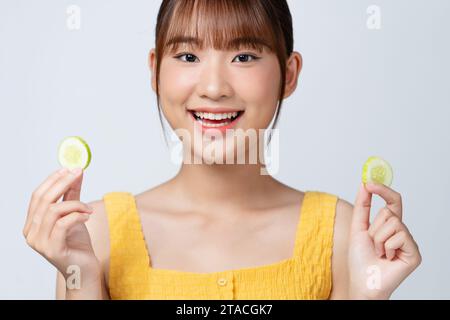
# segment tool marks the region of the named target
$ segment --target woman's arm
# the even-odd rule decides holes
[[[347,264],[348,259],[349,237],[353,211],[353,205],[350,203],[342,199],[338,199],[336,210],[334,230],[332,265],[332,290],[329,299],[332,300],[338,300],[349,299],[348,291],[349,289],[348,283],[349,285],[348,262]]]
[[[95,253],[86,223],[93,213],[93,208],[80,200],[83,176],[83,172],[81,168],[70,170],[62,168],[50,174],[33,192],[28,207],[27,215],[22,232],[27,244],[55,267],[67,281],[71,287],[81,285],[84,291],[91,287],[92,298],[100,298],[99,290],[102,280],[100,262]],[[67,293],[67,298],[76,297],[73,292]],[[62,202],[58,201],[62,196]]]
[[[56,299],[59,300],[109,300],[109,295],[105,287],[102,274],[100,272],[98,275],[98,281],[94,281],[86,285],[82,283],[80,289],[68,289],[66,285],[66,281],[62,274],[57,270],[56,291]]]
[[[59,300],[84,299],[88,300],[93,299],[106,300],[110,299],[107,280],[109,261],[109,233],[108,224],[103,201],[95,201],[88,204],[93,208],[93,212],[90,218],[85,224],[91,238],[92,246],[96,256],[100,260],[101,269],[96,279],[90,281],[85,285],[84,289],[82,284],[80,289],[68,289],[66,285],[66,281],[61,272],[57,271],[56,290],[56,299]]]

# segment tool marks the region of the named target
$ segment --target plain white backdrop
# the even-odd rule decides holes
[[[394,168],[393,188],[402,194],[404,203],[404,220],[419,245],[423,258],[422,265],[394,292],[393,299],[450,299],[450,231],[450,125],[449,56],[450,2],[446,0],[339,0],[289,0],[294,25],[295,49],[303,55],[304,65],[296,92],[284,102],[278,126],[280,130],[280,168],[276,178],[300,190],[318,190],[333,193],[353,204],[359,184],[362,164],[372,154],[388,159]],[[61,139],[69,135],[80,135],[88,141],[93,151],[92,163],[85,173],[81,200],[86,202],[99,199],[109,191],[126,191],[137,193],[163,182],[175,174],[178,168],[170,161],[157,114],[156,97],[151,89],[147,58],[148,51],[154,46],[154,30],[160,1],[78,0],[50,0],[44,1],[0,0],[0,134],[1,138],[0,175],[0,299],[54,299],[56,269],[25,244],[22,232],[31,193],[46,176],[58,168],[56,149]],[[80,7],[80,29],[71,30],[66,10],[71,4]],[[367,10],[373,4],[380,9],[380,29],[371,29],[374,25]],[[375,196],[372,218],[383,202]]]

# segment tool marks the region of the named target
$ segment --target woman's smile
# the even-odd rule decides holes
[[[219,108],[207,108],[203,107],[189,110],[188,111],[193,121],[201,126],[202,132],[213,129],[219,130],[224,133],[228,129],[232,129],[237,123],[241,117],[244,113],[244,110]]]

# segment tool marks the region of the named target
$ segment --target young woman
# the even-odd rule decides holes
[[[277,123],[282,101],[294,92],[302,66],[302,56],[293,50],[292,20],[285,0],[255,0],[251,1],[163,0],[156,25],[156,48],[149,53],[152,89],[156,92],[158,108],[183,141],[183,160],[194,157],[201,163],[184,161],[177,175],[167,182],[136,195],[126,192],[109,192],[100,200],[87,204],[79,201],[83,170],[61,170],[52,174],[33,192],[23,232],[27,243],[58,269],[57,298],[78,299],[388,299],[397,286],[422,262],[418,247],[402,220],[402,201],[399,193],[383,185],[360,184],[354,205],[327,192],[296,190],[262,173],[263,161],[239,163],[235,156],[239,146],[234,136],[225,136],[225,130],[264,130]],[[372,194],[380,195],[386,203],[373,222],[369,221]],[[79,270],[80,287],[74,289],[67,283],[72,280]],[[190,139],[199,133],[207,144],[199,144]],[[250,143],[243,148],[247,156],[254,149]],[[230,153],[233,161],[224,163]],[[217,152],[207,153],[213,146]],[[263,139],[257,135],[257,145]],[[216,139],[204,139],[216,135]]]

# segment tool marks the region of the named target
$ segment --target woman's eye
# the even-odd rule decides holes
[[[242,58],[246,61],[242,61],[242,60],[238,62],[249,62],[248,60],[248,56],[249,58],[250,56],[252,60],[256,60],[259,59],[259,58],[253,55],[247,54],[241,54],[236,57],[237,58]],[[246,58],[247,56],[247,59],[244,58]]]
[[[196,56],[191,54],[187,54],[189,53],[185,54],[181,54],[175,57],[176,59],[180,59],[182,57],[186,56],[187,59],[192,59],[192,57],[194,57],[194,61],[189,60],[186,62],[195,62],[195,60]],[[182,61],[184,61],[183,59]]]
[[[260,58],[250,54],[241,54],[237,56],[236,57],[233,61],[235,61],[237,57],[240,60],[237,62],[249,62],[249,56],[252,60],[256,60],[260,59]],[[186,60],[182,60],[182,61],[187,62],[195,62],[196,56],[192,54],[186,53],[178,55],[174,58],[179,59],[183,58],[181,57],[186,57]]]

